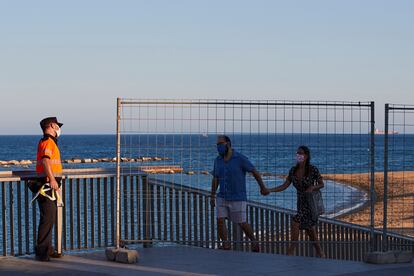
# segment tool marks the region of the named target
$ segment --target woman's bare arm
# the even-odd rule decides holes
[[[291,180],[290,179],[286,179],[284,183],[282,185],[269,189],[269,192],[281,192],[288,188],[290,186],[291,182]]]

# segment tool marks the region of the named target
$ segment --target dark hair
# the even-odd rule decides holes
[[[229,144],[230,148],[231,146],[231,139],[226,135],[218,135],[218,138],[221,139],[225,140],[225,142]]]
[[[310,150],[307,146],[303,145],[302,145],[298,147],[298,151],[299,149],[303,150],[303,151],[307,157],[305,165],[305,176],[309,176],[310,172],[310,167],[311,155]],[[299,164],[296,164],[294,169],[294,173],[296,173],[296,170],[299,168]]]

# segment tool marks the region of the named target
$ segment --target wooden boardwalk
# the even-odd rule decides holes
[[[206,276],[211,275],[281,275],[285,276],[294,275],[320,276],[325,275],[362,275],[366,276],[373,275],[414,275],[414,263],[395,265],[372,265],[359,262],[330,260],[302,257],[290,257],[282,255],[252,253],[216,250],[189,247],[162,247],[156,248],[138,249],[141,258],[138,264],[131,265],[109,262],[105,260],[103,250],[72,253],[61,259],[54,259],[50,262],[43,263],[33,260],[33,256],[19,257],[0,257],[0,275],[54,275],[58,273],[65,275],[184,275]]]

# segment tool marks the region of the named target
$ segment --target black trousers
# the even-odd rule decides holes
[[[38,232],[37,242],[35,250],[37,256],[41,256],[42,257],[46,256],[53,251],[52,240],[53,227],[56,221],[57,209],[56,201],[52,201],[44,196],[39,196],[37,199],[40,211],[40,219],[39,223]]]

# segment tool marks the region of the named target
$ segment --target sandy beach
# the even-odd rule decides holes
[[[408,172],[389,172],[388,177],[388,229],[401,233],[413,235],[414,229],[414,171]],[[327,174],[323,175],[324,178],[338,182],[354,186],[369,192],[370,188],[370,173],[361,173],[359,174]],[[382,228],[383,224],[383,217],[384,175],[381,171],[375,174],[375,189],[377,197],[375,204],[375,228]],[[340,219],[348,222],[366,226],[370,226],[370,204],[368,203],[360,209],[350,213],[343,215]]]

